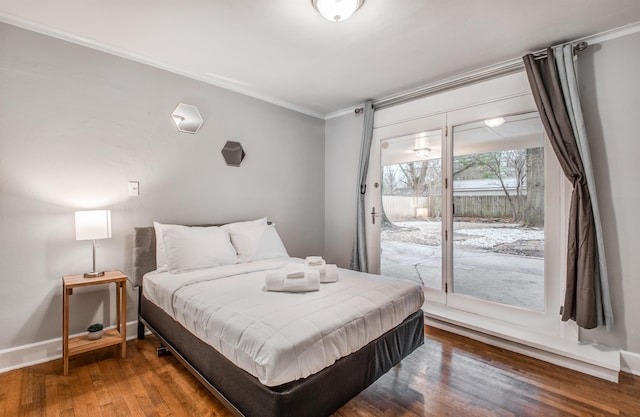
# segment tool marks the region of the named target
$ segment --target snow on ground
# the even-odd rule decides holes
[[[456,221],[454,237],[455,248],[454,263],[454,292],[468,295],[482,299],[536,311],[544,311],[544,230],[537,228],[526,228],[516,224],[493,222],[484,222]],[[382,229],[381,244],[381,274],[411,280],[427,287],[442,289],[442,225],[440,221],[424,221],[400,221],[394,222],[395,227],[386,227]]]
[[[518,224],[504,223],[467,222],[457,221],[454,224],[454,241],[456,245],[480,249],[502,249],[517,242],[528,242],[536,249],[543,250],[544,230],[540,228],[525,228]],[[382,228],[382,240],[387,241],[411,243],[433,246],[440,246],[442,225],[440,221],[398,221],[393,223],[398,228]]]
[[[489,228],[467,229],[455,230],[454,240],[458,243],[467,246],[479,248],[491,248],[499,245],[517,242],[527,240],[544,240],[544,231],[536,229],[525,229],[520,227],[510,228],[503,228]],[[472,236],[467,239],[466,236]]]

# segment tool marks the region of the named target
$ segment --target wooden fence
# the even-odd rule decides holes
[[[439,218],[441,215],[440,196],[422,197],[398,196],[382,196],[385,213],[391,220]],[[505,196],[461,196],[459,197],[454,197],[454,217],[502,218],[510,218],[514,216],[507,197]],[[526,196],[520,196],[521,202],[521,207],[525,202]]]

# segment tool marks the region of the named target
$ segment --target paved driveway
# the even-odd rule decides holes
[[[542,231],[500,224],[474,223],[457,223],[454,238],[454,292],[474,296],[482,299],[539,311],[544,311],[544,260],[542,256],[543,240]],[[438,245],[440,233],[440,222],[396,222],[401,229],[383,231],[382,237],[381,274],[389,276],[408,279],[432,288],[441,288],[442,274],[441,249]]]

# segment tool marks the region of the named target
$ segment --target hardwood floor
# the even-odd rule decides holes
[[[425,328],[426,344],[335,413],[337,417],[487,416],[640,416],[640,377],[621,373],[621,384],[611,383],[432,328]],[[156,357],[157,339],[149,337],[143,341],[128,341],[127,359],[120,359],[113,347],[71,358],[69,376],[62,376],[62,359],[0,374],[0,416],[59,416],[64,417],[163,416],[231,416],[215,398],[195,380],[187,370],[172,356]]]

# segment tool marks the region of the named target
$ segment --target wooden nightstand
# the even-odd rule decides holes
[[[62,277],[63,285],[63,374],[68,376],[69,366],[69,357],[75,355],[109,346],[121,344],[121,357],[126,358],[126,288],[127,276],[119,271],[106,271],[103,277],[91,278],[85,278],[82,274]],[[69,296],[73,294],[73,288],[85,287],[96,285],[109,284],[114,282],[116,286],[116,301],[117,321],[116,328],[105,330],[103,335],[100,339],[94,340],[89,340],[87,335],[69,338]]]

